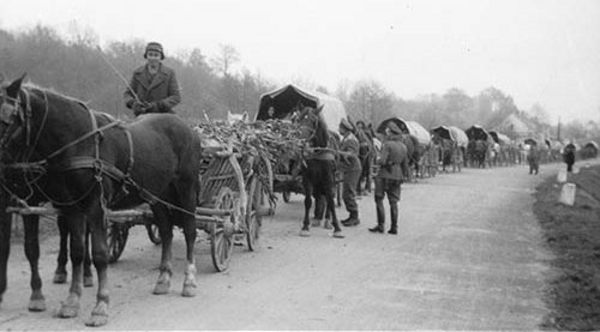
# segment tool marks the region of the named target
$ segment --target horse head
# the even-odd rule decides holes
[[[327,147],[329,139],[328,129],[320,114],[323,108],[323,104],[317,108],[305,107],[297,112],[293,121],[299,125],[301,138],[310,142],[313,147]]]
[[[247,111],[243,111],[245,112],[241,114],[231,113],[228,109],[227,114],[227,120],[230,126],[231,125],[240,122],[244,123],[248,121],[248,113]]]
[[[26,75],[24,74],[23,76],[8,84],[0,89],[0,157],[4,153],[7,147],[8,143],[20,135],[25,125],[26,117],[25,111],[26,107],[26,101],[22,100],[20,92],[21,90],[22,83]]]

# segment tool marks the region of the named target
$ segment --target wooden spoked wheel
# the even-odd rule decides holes
[[[251,251],[256,250],[258,245],[261,230],[262,218],[258,211],[261,205],[262,199],[262,183],[255,177],[253,177],[248,187],[249,191],[247,208],[245,217],[246,227],[246,233],[248,248]]]
[[[127,242],[128,236],[129,226],[125,224],[113,222],[109,222],[109,226],[107,230],[107,240],[108,250],[109,258],[108,256],[109,263],[113,263],[117,261],[120,257],[124,249]]]
[[[225,222],[221,223],[214,222],[210,224],[211,253],[214,267],[217,271],[222,272],[226,270],[229,266],[234,244],[233,230],[236,220],[236,213],[225,217]],[[237,208],[237,199],[230,188],[225,187],[220,190],[216,200],[215,208],[221,210],[233,210]]]

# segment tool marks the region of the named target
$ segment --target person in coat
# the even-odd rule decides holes
[[[573,170],[573,166],[575,163],[575,155],[576,149],[575,145],[571,142],[564,147],[563,155],[563,159],[567,166],[567,172],[572,172]]]
[[[132,109],[135,116],[147,113],[174,113],[173,109],[181,100],[180,92],[175,72],[161,62],[165,58],[162,45],[156,42],[149,42],[145,50],[144,57],[147,63],[134,71],[129,85],[124,94],[125,103],[127,108]]]
[[[381,155],[377,162],[380,167],[378,173],[375,178],[375,192],[374,194],[376,206],[377,220],[377,225],[368,231],[378,233],[383,233],[385,224],[385,212],[383,202],[384,197],[387,193],[390,209],[391,225],[388,234],[397,234],[398,210],[398,201],[400,200],[401,184],[408,175],[409,170],[407,149],[402,140],[402,132],[398,126],[393,122],[389,122],[385,131],[386,137],[381,150]]]
[[[343,183],[342,196],[346,209],[349,213],[349,217],[340,222],[345,226],[357,226],[360,222],[359,217],[358,206],[356,202],[356,192],[358,180],[362,170],[359,158],[359,142],[355,135],[352,133],[353,127],[346,118],[341,120],[339,127],[339,132],[343,137],[340,146],[340,168],[343,173]]]
[[[529,174],[533,174],[537,175],[539,172],[539,166],[540,152],[538,149],[536,144],[531,144],[529,152],[527,156],[527,160],[529,165]]]

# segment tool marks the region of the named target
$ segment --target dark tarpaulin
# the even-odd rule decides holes
[[[256,120],[278,119],[284,118],[294,111],[295,109],[300,103],[304,106],[315,108],[317,108],[319,101],[320,100],[316,97],[291,84],[279,89],[265,94],[261,96],[260,101],[259,110],[256,117]],[[275,112],[272,117],[268,112],[270,107],[273,107]]]
[[[439,126],[434,128],[431,130],[434,134],[435,133],[444,139],[454,140],[452,136],[451,135],[449,128],[445,126]]]
[[[524,144],[530,145],[534,145],[537,146],[537,141],[535,139],[531,138],[528,138],[524,140]]]
[[[487,141],[491,139],[490,135],[489,134],[485,129],[478,125],[473,125],[465,131],[466,135],[468,136],[469,140],[482,140]]]

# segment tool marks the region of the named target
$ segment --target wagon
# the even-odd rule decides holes
[[[320,114],[331,132],[335,132],[340,124],[341,120],[347,117],[345,109],[341,101],[338,99],[319,92],[311,91],[292,84],[290,84],[276,90],[263,94],[260,98],[259,108],[255,120],[262,121],[273,119],[279,119],[286,120],[290,118],[300,105],[316,108],[322,106],[324,106]],[[282,193],[285,202],[289,202],[291,193],[304,193],[300,171],[301,158],[299,156],[301,151],[288,151],[279,158],[279,162],[273,166],[273,191]],[[341,172],[336,172],[336,181],[339,185],[342,180],[342,176]]]
[[[218,272],[228,269],[235,238],[245,237],[248,249],[252,251],[257,248],[263,216],[270,212],[262,208],[263,196],[263,182],[260,178],[257,168],[269,162],[247,155],[243,156],[230,148],[222,147],[203,147],[202,164],[200,171],[200,190],[195,215],[197,230],[203,230],[210,240],[212,262]],[[153,215],[148,205],[144,204],[136,209],[108,211],[107,216],[109,221],[107,233],[107,244],[109,248],[109,262],[118,261],[126,245],[130,228],[136,225],[146,226],[150,240],[154,243],[161,243],[156,228],[153,224]],[[50,207],[8,207],[7,212],[22,214],[34,214],[50,216],[56,215],[57,211]]]
[[[439,126],[432,129],[431,132],[438,136],[436,137],[450,141],[453,145],[451,149],[448,149],[452,152],[451,159],[451,163],[454,171],[458,170],[460,172],[464,162],[465,151],[468,143],[468,138],[465,132],[458,128],[454,126]]]
[[[424,173],[423,170],[427,170],[429,174],[433,176],[431,171],[432,165],[425,164],[425,162],[429,163],[428,153],[430,149],[431,135],[422,125],[415,121],[404,120],[402,117],[392,117],[381,122],[377,128],[377,133],[383,134],[389,123],[391,122],[395,123],[402,132],[413,137],[417,142],[416,151],[414,151],[410,157],[410,164],[415,167],[415,176],[419,176],[423,177]],[[409,147],[409,149],[409,155],[411,152]],[[412,171],[410,175],[412,176]]]

